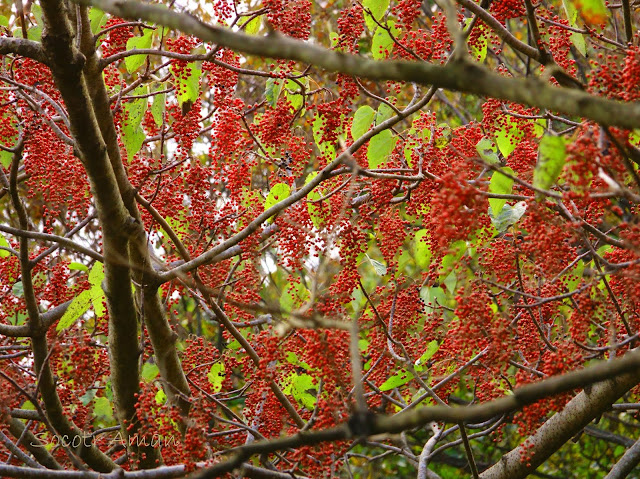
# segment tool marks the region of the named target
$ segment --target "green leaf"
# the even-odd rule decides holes
[[[373,169],[378,168],[384,163],[385,163],[391,154],[395,146],[397,139],[395,138],[390,130],[384,130],[376,135],[370,140],[367,155],[369,168]]]
[[[387,58],[393,49],[394,43],[393,37],[397,37],[399,31],[395,26],[395,22],[391,21],[387,21],[387,26],[391,33],[381,26],[378,26],[373,36],[371,50],[372,55],[374,59],[382,59]]]
[[[91,286],[90,290],[91,297],[91,301],[96,317],[100,318],[103,317],[106,311],[104,304],[105,298],[104,292],[102,288],[102,283],[104,279],[104,265],[100,262],[96,262],[92,267],[88,278]]]
[[[8,242],[4,236],[0,234],[0,247],[3,247],[10,248],[10,246]],[[8,257],[12,254],[10,252],[2,249],[0,249],[0,258]]]
[[[127,154],[128,162],[131,162],[133,158],[141,149],[146,137],[143,128],[139,125],[135,125],[135,126],[127,124],[122,128],[122,138]]]
[[[182,76],[176,77],[176,82],[177,94],[176,94],[178,101],[181,105],[188,101],[194,102],[199,98],[200,78],[202,71],[197,62],[191,62],[184,68],[188,69],[189,73],[186,77]]]
[[[496,194],[511,194],[514,180],[500,173],[502,171],[512,176],[516,176],[515,172],[510,167],[505,167],[493,172],[489,187],[489,192]],[[489,203],[492,210],[499,212],[506,203],[507,199],[490,198]]]
[[[523,137],[523,133],[516,122],[509,117],[505,116],[506,123],[496,134],[496,141],[498,148],[504,157],[507,158],[515,149]]]
[[[302,406],[310,410],[313,410],[317,399],[310,391],[317,391],[317,387],[313,382],[313,377],[307,374],[298,375],[296,374],[291,381],[291,393],[295,400]]]
[[[166,222],[180,240],[184,241],[188,234],[188,223],[186,222],[184,212],[180,212],[174,217],[169,216],[165,218]]]
[[[605,23],[609,16],[609,11],[604,0],[570,0],[582,19],[589,25],[599,25]]]
[[[576,48],[583,56],[587,56],[587,49],[585,39],[583,34],[576,32],[571,32],[570,39]]]
[[[421,269],[425,270],[430,266],[432,254],[430,246],[426,241],[429,236],[429,231],[426,229],[422,229],[415,233],[415,257],[416,263]]]
[[[291,103],[291,107],[294,112],[301,108],[304,104],[304,98],[300,85],[292,80],[287,80],[285,91],[285,96],[287,100]],[[305,82],[308,87],[308,79],[304,78]]]
[[[22,281],[18,281],[13,285],[12,290],[12,294],[17,297],[22,297],[24,294],[24,287]]]
[[[4,150],[0,150],[0,163],[4,168],[8,169],[10,166],[12,161],[13,155],[12,153]]]
[[[383,263],[379,261],[372,259],[367,253],[366,256],[370,263],[373,267],[376,273],[380,276],[385,276],[387,273],[387,266]]]
[[[91,293],[89,290],[85,290],[75,297],[56,326],[56,331],[59,332],[71,326],[83,314],[88,310],[91,303]]]
[[[157,377],[159,373],[159,369],[157,365],[147,362],[143,364],[141,372],[141,376],[146,382],[150,382]]]
[[[88,389],[81,397],[80,395],[80,399],[83,405],[86,406],[92,401],[93,401],[98,391],[97,389]]]
[[[278,183],[272,187],[265,201],[264,206],[264,210],[267,210],[276,204],[290,196],[290,186],[285,183]]]
[[[93,412],[94,416],[101,417],[109,419],[113,419],[113,411],[111,403],[108,398],[104,397],[96,397],[94,400],[94,407]]]
[[[563,7],[571,26],[576,26],[578,11],[574,5],[575,0],[562,0]]]
[[[226,377],[225,367],[224,362],[220,361],[213,364],[210,369],[207,375],[207,378],[212,387],[214,393],[220,392],[223,383]]]
[[[102,28],[102,26],[106,23],[107,19],[105,12],[94,7],[92,7],[89,13],[89,16],[91,31],[94,35],[98,33]]]
[[[434,143],[437,148],[442,149],[446,147],[450,142],[452,138],[452,131],[451,127],[447,124],[443,123],[438,125],[438,129],[440,129],[440,135],[436,138]]]
[[[388,391],[408,383],[414,378],[409,372],[405,370],[401,370],[400,372],[393,376],[387,379],[379,388],[382,392]]]
[[[30,28],[29,28],[27,34],[28,32],[27,38],[32,41],[39,42],[41,38],[42,34],[42,28],[39,26],[34,26]]]
[[[437,305],[445,305],[446,297],[445,293],[442,288],[438,286],[432,287],[425,286],[421,288],[420,292],[420,296],[426,306],[434,307]]]
[[[482,63],[485,61],[488,50],[488,42],[486,34],[482,28],[482,33],[478,36],[475,42],[471,47],[471,54],[478,62]]]
[[[156,402],[158,405],[162,405],[166,403],[167,399],[167,397],[165,393],[162,389],[159,389],[154,398]]]
[[[323,136],[323,130],[324,122],[321,114],[316,116],[312,125],[312,129],[315,143],[319,150],[321,154],[331,159],[332,159],[335,154],[335,150],[334,146],[327,142],[321,141]]]
[[[494,226],[499,233],[503,232],[510,226],[516,224],[525,213],[527,206],[525,201],[521,201],[512,206],[505,204],[500,212],[496,217],[493,212],[491,218]]]
[[[372,14],[365,14],[365,20],[366,24],[370,31],[374,31],[377,25],[374,19],[380,21],[386,12],[389,6],[389,0],[364,0],[362,3],[365,10],[369,10]]]
[[[376,113],[375,120],[375,126],[379,125],[390,118],[395,115],[394,110],[385,103],[381,103],[378,108]],[[388,97],[387,100],[389,101],[392,99]]]
[[[162,125],[163,120],[163,116],[165,108],[165,93],[161,93],[154,96],[153,101],[151,108],[151,112],[155,122],[158,126]]]
[[[303,305],[307,301],[310,296],[309,292],[301,283],[291,283],[287,289],[280,297],[279,304],[283,312],[290,312]]]
[[[542,118],[540,118],[535,121],[533,125],[535,137],[540,138],[544,135],[547,128],[547,120]]]
[[[89,268],[85,265],[81,263],[77,262],[71,262],[68,267],[70,271],[71,270],[78,270],[88,272],[89,270]]]
[[[490,139],[484,137],[478,142],[476,146],[476,150],[483,161],[490,165],[496,165],[500,163],[500,160],[498,156],[496,147]]]
[[[126,101],[123,105],[124,119],[125,123],[138,126],[142,122],[148,103],[147,98],[137,98]],[[135,89],[132,94],[133,96],[145,95],[149,92],[146,84]]]
[[[9,22],[7,17],[3,15],[0,15],[0,27],[7,27],[9,26]]]
[[[353,117],[353,121],[351,127],[351,135],[354,141],[361,137],[368,131],[372,124],[376,113],[370,106],[366,105],[359,107]]]
[[[262,16],[259,15],[253,18],[249,18],[247,21],[242,24],[242,28],[244,28],[244,32],[249,35],[253,35],[257,34],[259,30],[262,23]]]
[[[436,340],[432,340],[427,346],[427,348],[421,357],[416,361],[415,365],[418,366],[424,365],[439,349],[439,344]]]
[[[149,49],[152,45],[154,29],[145,29],[142,36],[136,36],[129,38],[126,45],[126,49],[130,51],[138,49]],[[144,64],[148,55],[144,54],[134,55],[125,57],[125,65],[128,72],[132,73]]]
[[[307,196],[307,209],[313,224],[317,229],[321,229],[322,223],[322,218],[320,213],[322,208],[321,204],[312,202],[319,200],[324,195],[317,189],[313,189]],[[307,177],[305,181],[305,185],[315,178],[318,173],[314,171],[310,173]]]
[[[284,79],[276,78],[269,78],[266,83],[265,92],[265,97],[267,102],[270,106],[275,108],[285,83]]]
[[[104,279],[104,268],[102,262],[96,261],[92,267],[88,278],[90,283],[92,287],[101,287],[102,282]]]
[[[558,178],[564,166],[566,158],[566,141],[561,137],[545,135],[540,142],[538,153],[538,161],[534,171],[533,180],[533,185],[538,188],[545,190],[552,186]]]

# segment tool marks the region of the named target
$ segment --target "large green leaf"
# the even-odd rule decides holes
[[[127,154],[128,161],[130,162],[133,158],[141,149],[146,137],[144,131],[140,125],[135,125],[135,126],[127,124],[122,128],[122,138]]]
[[[94,7],[92,7],[89,13],[91,32],[95,35],[101,30],[102,26],[106,23],[107,19],[105,12]]]
[[[134,98],[136,99],[129,100],[123,103],[124,121],[125,123],[135,125],[140,125],[144,117],[147,107],[147,98]],[[135,89],[132,94],[134,96],[146,95],[148,91],[146,84]]]
[[[102,287],[102,283],[104,279],[104,270],[102,262],[96,262],[92,267],[89,274],[89,281],[91,285],[90,291],[91,295],[91,302],[95,313],[98,318],[103,317],[106,311],[104,304],[105,298],[104,292]]]
[[[322,218],[320,214],[322,206],[319,204],[313,202],[319,200],[323,196],[321,192],[316,188],[310,192],[307,196],[307,206],[308,212],[313,223],[316,228],[320,229],[321,227]],[[305,185],[311,181],[317,176],[318,172],[311,172],[307,177],[305,181]]]
[[[253,18],[249,18],[242,24],[241,28],[244,28],[244,32],[249,35],[253,35],[257,34],[260,29],[261,25],[262,25],[263,17],[259,15]]]
[[[268,104],[272,107],[276,107],[279,98],[285,84],[285,80],[278,78],[269,78],[266,83],[265,92],[265,97]]]
[[[95,397],[94,402],[94,408],[93,413],[95,416],[110,420],[113,419],[113,409],[111,403],[108,398],[100,396],[102,397]]]
[[[9,248],[10,246],[8,242],[4,236],[0,234],[0,246],[2,247]],[[4,258],[9,256],[12,254],[8,251],[3,249],[0,249],[0,258]]]
[[[609,11],[604,0],[570,0],[570,2],[583,20],[589,25],[599,25],[605,23],[609,16]]]
[[[413,379],[413,375],[404,369],[395,375],[388,378],[379,388],[382,392],[388,391],[408,383]]]
[[[508,166],[494,172],[491,178],[489,189],[490,193],[505,195],[506,194],[511,194],[514,181],[513,179],[508,177],[500,172],[504,172],[512,176],[515,176],[515,172]],[[492,211],[496,212],[500,212],[507,201],[506,199],[490,198],[489,203]]]
[[[384,130],[372,138],[369,143],[367,154],[369,168],[373,169],[378,168],[387,161],[395,146],[397,139],[395,138],[390,130]]]
[[[538,161],[534,171],[533,181],[533,185],[538,188],[545,190],[552,186],[556,181],[560,174],[564,166],[566,158],[566,142],[562,137],[546,135],[540,140]]]
[[[524,134],[517,123],[508,116],[505,117],[505,122],[500,130],[496,132],[496,141],[498,148],[504,157],[506,158],[514,151],[518,144],[523,139]]]
[[[476,150],[483,161],[490,165],[496,165],[500,163],[496,147],[490,139],[484,137],[478,142],[476,146]]]
[[[265,201],[264,206],[265,211],[281,201],[289,197],[290,193],[290,186],[285,183],[278,183],[272,187]]]
[[[368,131],[372,124],[376,113],[370,106],[366,105],[359,107],[358,109],[354,114],[351,129],[351,135],[354,141],[360,138]]]
[[[436,340],[432,340],[427,346],[427,348],[421,357],[416,361],[415,366],[422,366],[437,352],[439,348],[439,344]]]
[[[299,405],[311,410],[314,408],[317,399],[313,393],[317,393],[317,387],[313,381],[313,377],[307,374],[298,374],[293,372],[284,380],[283,389],[283,393],[292,395]]]
[[[127,153],[128,161],[131,161],[134,155],[139,152],[146,136],[141,126],[142,119],[147,108],[147,98],[138,98],[126,102],[123,107],[124,113],[124,123],[122,127],[122,139]],[[148,90],[146,86],[142,86],[135,89],[133,95],[143,95],[147,94]]]
[[[387,273],[387,266],[383,263],[374,259],[373,259],[367,254],[365,254],[377,275],[381,276],[385,276]]]
[[[297,308],[301,307],[304,302],[309,298],[310,294],[308,290],[300,283],[291,283],[285,292],[280,297],[279,303],[283,312],[290,312]]]
[[[162,125],[163,120],[163,116],[165,108],[165,93],[161,93],[154,96],[151,108],[151,112],[155,122],[158,126]]]
[[[429,266],[431,262],[432,252],[430,246],[426,241],[429,235],[429,231],[426,229],[422,229],[415,233],[415,257],[416,263],[421,269],[426,270]]]
[[[202,71],[197,62],[192,62],[187,64],[186,71],[190,72],[186,75],[183,74],[176,77],[174,73],[177,91],[176,94],[179,104],[182,105],[186,102],[194,102],[198,99],[200,91],[200,78]]]
[[[126,47],[128,51],[135,50],[149,49],[152,45],[154,29],[145,29],[143,35],[131,37],[127,42]],[[148,55],[144,54],[137,55],[133,55],[125,57],[125,65],[128,72],[132,73],[145,63],[145,61]]]
[[[365,13],[365,18],[366,24],[370,31],[374,31],[377,25],[373,18],[379,22],[386,12],[389,6],[390,0],[364,0],[362,3],[363,7],[371,12],[371,15]]]
[[[312,125],[312,129],[314,140],[318,149],[322,155],[325,155],[328,159],[332,159],[335,155],[335,149],[333,145],[326,141],[322,141],[323,133],[324,121],[322,115],[317,114]]]
[[[91,304],[91,294],[90,290],[85,290],[75,297],[56,326],[56,331],[61,331],[71,326],[83,314],[88,310]]]
[[[378,26],[373,36],[371,50],[372,55],[374,59],[382,59],[387,58],[393,49],[394,43],[393,37],[397,37],[399,31],[395,26],[395,22],[391,21],[387,21],[387,28],[390,30],[391,34],[390,36],[389,31],[381,26]]]
[[[141,376],[146,382],[150,382],[154,380],[159,374],[159,369],[157,365],[148,362],[144,362],[141,372]]]
[[[212,387],[212,390],[216,393],[222,389],[222,385],[226,377],[225,366],[222,361],[218,361],[212,365],[207,375],[207,378]]]

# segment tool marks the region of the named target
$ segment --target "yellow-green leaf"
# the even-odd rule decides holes
[[[207,375],[207,378],[212,387],[213,392],[217,393],[222,389],[222,385],[226,377],[224,362],[220,361],[213,364],[210,369]]]
[[[91,294],[90,290],[85,290],[73,299],[71,303],[56,326],[56,331],[61,331],[69,327],[83,314],[88,310],[91,303]]]

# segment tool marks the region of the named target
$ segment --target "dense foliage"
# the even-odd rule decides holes
[[[42,0],[0,6],[0,477],[32,477],[43,466],[51,478],[73,469],[99,471],[155,469],[148,477],[231,477],[492,477],[625,477],[640,462],[638,345],[640,325],[640,109],[640,44],[633,5],[593,0],[324,1],[238,0],[146,6],[135,2]]]

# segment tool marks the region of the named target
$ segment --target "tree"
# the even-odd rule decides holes
[[[640,228],[637,215],[640,198],[640,44],[630,1],[607,5],[601,0],[481,0],[311,2],[307,0],[222,1],[188,7],[109,0],[42,0],[0,8],[0,183],[0,340],[0,444],[2,477],[143,477],[205,477],[527,477],[627,477],[640,461],[639,420]]]

